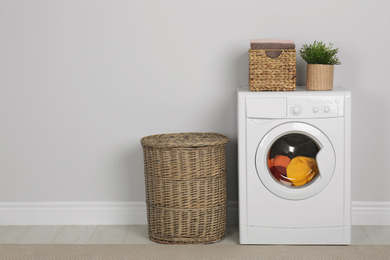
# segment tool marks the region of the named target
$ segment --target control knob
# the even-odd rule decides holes
[[[294,115],[298,115],[302,112],[302,108],[299,106],[294,106],[292,110],[292,112]]]

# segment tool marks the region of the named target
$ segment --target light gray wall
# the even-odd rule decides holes
[[[139,138],[151,134],[191,131],[213,131],[228,135],[232,139],[227,147],[229,200],[237,199],[237,174],[236,87],[247,83],[249,40],[255,38],[278,38],[294,40],[298,49],[304,44],[319,40],[333,43],[339,48],[342,65],[335,68],[335,82],[353,91],[352,155],[353,185],[352,199],[362,201],[390,201],[390,162],[390,130],[389,41],[390,21],[388,1],[349,1],[329,0],[323,1],[301,0],[294,1],[224,0],[191,1],[175,0],[135,0],[131,1],[109,0],[24,1],[0,0],[0,201],[138,201],[144,199],[144,186],[142,153]],[[306,64],[298,57],[298,84],[304,84]]]

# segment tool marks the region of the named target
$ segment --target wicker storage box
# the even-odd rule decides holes
[[[251,44],[251,48],[249,51],[249,83],[250,91],[294,91],[296,88],[296,57],[295,44],[290,41],[283,41],[261,40],[256,41],[252,39]],[[261,50],[261,46],[267,47]],[[282,48],[286,45],[286,49]]]
[[[203,243],[210,243],[222,240],[226,235],[226,209],[227,205],[226,184],[226,169],[225,146],[229,139],[224,135],[213,133],[177,133],[148,136],[141,139],[141,144],[143,148],[146,192],[146,198],[148,222],[148,232],[150,240],[161,243],[178,244]]]

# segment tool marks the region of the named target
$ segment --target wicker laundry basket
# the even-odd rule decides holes
[[[160,243],[175,244],[210,243],[221,241],[226,235],[226,209],[227,205],[226,184],[226,169],[225,146],[229,139],[227,136],[215,133],[177,133],[147,136],[141,139],[141,144],[143,148],[148,222],[148,231],[150,240]]]

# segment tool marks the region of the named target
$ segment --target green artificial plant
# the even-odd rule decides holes
[[[299,53],[304,60],[309,64],[316,64],[335,65],[339,65],[341,64],[336,55],[338,52],[338,48],[333,49],[333,44],[329,42],[329,46],[326,46],[322,41],[320,42],[314,41],[314,43],[309,45],[305,44],[303,46],[299,51]]]

